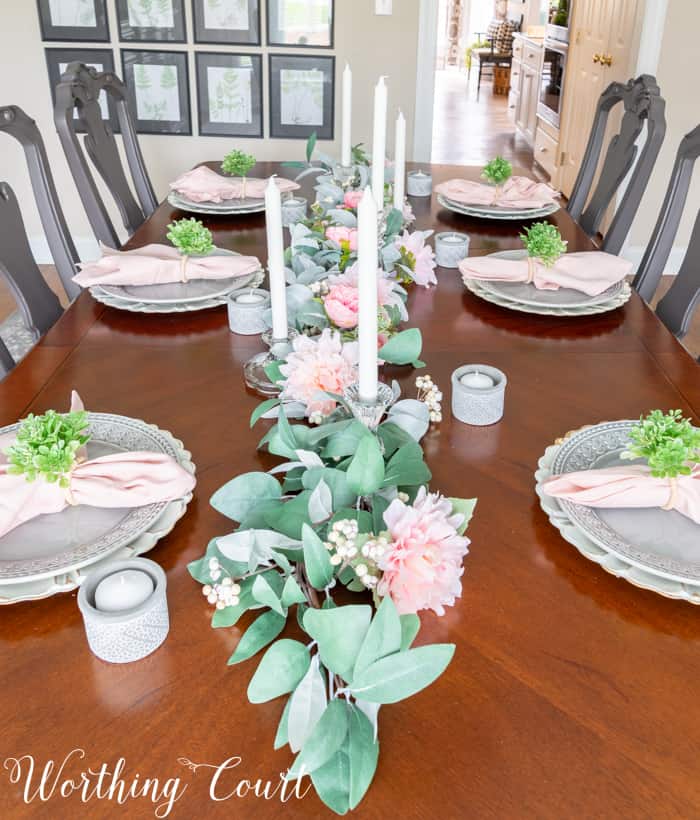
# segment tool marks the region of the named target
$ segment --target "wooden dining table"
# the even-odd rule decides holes
[[[534,473],[543,450],[566,432],[595,422],[634,418],[655,408],[679,408],[697,423],[700,418],[700,368],[635,293],[623,308],[605,314],[564,318],[515,313],[481,300],[466,290],[456,269],[437,269],[438,287],[409,289],[409,325],[422,329],[425,370],[444,392],[443,420],[423,439],[434,491],[477,500],[460,599],[441,617],[424,611],[419,643],[453,642],[457,651],[447,670],[428,690],[379,712],[380,757],[375,779],[357,812],[360,818],[552,818],[699,818],[700,609],[627,584],[586,559],[551,526],[536,497]],[[271,421],[249,428],[249,416],[261,399],[243,385],[243,364],[263,348],[260,338],[231,334],[224,307],[186,314],[148,315],[105,308],[85,291],[0,386],[0,424],[9,424],[31,412],[67,408],[71,389],[79,390],[87,408],[140,418],[172,432],[191,451],[198,482],[192,503],[173,531],[147,554],[167,571],[170,635],[151,656],[130,665],[109,665],[90,653],[74,592],[4,607],[0,612],[0,760],[32,756],[35,783],[12,782],[13,763],[0,768],[0,817],[143,818],[165,815],[149,798],[61,797],[59,784],[91,768],[123,766],[122,778],[180,779],[169,818],[324,818],[333,816],[314,794],[261,797],[236,787],[245,780],[276,783],[294,758],[288,748],[272,750],[283,701],[249,705],[245,689],[257,663],[225,664],[252,617],[228,629],[211,629],[212,609],[186,568],[215,538],[233,527],[208,504],[213,491],[239,473],[272,468],[279,460],[256,448]],[[494,365],[508,375],[504,418],[492,427],[466,426],[450,415],[450,373],[465,362]],[[419,229],[464,231],[470,236],[472,256],[520,247],[521,223],[471,219],[442,209],[434,197],[410,199]],[[263,214],[204,218],[218,246],[267,259]],[[164,202],[127,243],[128,248],[165,241],[166,225],[183,214]],[[594,249],[594,245],[563,209],[550,217],[573,252]],[[383,378],[399,380],[405,397],[415,395],[416,370],[392,367]],[[455,176],[478,178],[478,168],[432,166],[434,184]],[[45,801],[35,789],[48,761],[56,764],[48,781],[57,786]],[[254,168],[252,176],[295,173],[277,163]],[[232,760],[213,786],[214,767]],[[299,636],[293,617],[284,635]],[[314,197],[307,179],[303,195]]]

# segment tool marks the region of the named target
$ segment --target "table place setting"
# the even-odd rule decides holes
[[[547,184],[519,176],[512,176],[512,164],[501,157],[496,157],[485,166],[482,173],[485,183],[464,179],[451,179],[439,184],[435,189],[439,204],[456,213],[479,218],[507,220],[519,220],[541,218],[556,212],[560,207],[557,199],[561,194]]]
[[[96,300],[115,308],[134,312],[155,313],[174,313],[202,310],[226,304],[231,294],[244,288],[254,288],[262,281],[264,273],[257,257],[243,255],[213,246],[211,232],[196,219],[182,219],[169,224],[167,237],[173,245],[152,244],[126,251],[117,251],[102,245],[102,255],[98,260],[80,264],[80,272],[73,278],[81,287],[88,288]]]
[[[632,272],[632,264],[624,258],[599,251],[569,253],[556,226],[542,221],[526,228],[520,238],[525,246],[523,250],[502,251],[482,257],[468,257],[461,260],[458,266],[465,285],[474,295],[505,308],[538,315],[567,316],[591,315],[611,311],[625,304],[631,296],[631,289],[625,278]]]
[[[195,469],[188,452],[171,434],[139,420],[111,414],[86,412],[77,393],[72,393],[70,410],[66,415],[52,411],[0,429],[0,602],[9,603],[37,598],[76,588],[105,558],[137,556],[153,547],[157,540],[169,532],[184,513],[193,493]]]
[[[655,410],[638,421],[607,422],[587,427],[569,434],[560,442],[548,447],[538,464],[536,475],[536,491],[543,509],[562,536],[586,556],[608,571],[637,585],[669,597],[700,604],[700,560],[696,551],[700,540],[700,433],[678,410],[667,413]]]
[[[171,192],[168,197],[168,202],[176,208],[190,212],[221,216],[263,212],[265,210],[264,195],[268,180],[264,179],[248,178],[247,173],[256,163],[255,157],[234,149],[225,156],[221,166],[225,177],[203,164],[183,174],[170,184]],[[277,176],[275,181],[282,193],[290,193],[299,189],[299,183]]]

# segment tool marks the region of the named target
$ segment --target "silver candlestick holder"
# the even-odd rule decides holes
[[[359,187],[361,182],[361,176],[357,165],[353,165],[346,166],[339,164],[333,168],[333,175],[336,182],[345,190],[353,190]]]
[[[292,348],[292,341],[298,334],[296,330],[289,328],[287,338],[281,339],[273,338],[271,331],[266,331],[261,337],[264,343],[268,345],[269,350],[255,355],[244,364],[244,377],[246,385],[261,395],[268,397],[273,397],[280,394],[280,387],[270,380],[265,367],[275,361],[283,361]]]
[[[345,389],[343,396],[355,418],[372,431],[376,429],[394,399],[394,395],[391,387],[383,382],[377,382],[377,398],[371,402],[360,397],[359,383],[353,383]]]

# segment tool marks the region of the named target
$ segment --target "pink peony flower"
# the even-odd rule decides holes
[[[461,596],[462,559],[468,552],[469,540],[456,532],[464,519],[461,514],[452,514],[451,502],[438,494],[430,494],[421,487],[412,506],[408,506],[398,499],[393,500],[383,515],[391,537],[391,544],[378,563],[384,573],[376,589],[380,595],[390,595],[400,614],[414,613],[422,609],[432,609],[439,615],[444,615],[444,605],[453,605],[456,597]]]
[[[434,272],[436,265],[435,257],[432,247],[425,241],[430,232],[415,231],[411,233],[405,230],[402,235],[395,240],[395,244],[398,249],[412,258],[413,279],[416,283],[427,287],[431,284],[438,284]]]
[[[358,288],[351,285],[339,283],[331,286],[328,293],[323,298],[324,306],[329,319],[338,327],[345,329],[351,329],[356,327],[358,323]]]
[[[331,226],[326,229],[325,234],[326,238],[333,241],[342,246],[343,243],[347,243],[349,250],[353,251],[357,250],[357,229],[341,226]]]
[[[354,191],[349,191],[344,194],[344,198],[343,203],[346,208],[354,210],[358,207],[363,195],[363,191],[359,190]]]
[[[280,366],[280,372],[286,379],[280,395],[280,399],[304,402],[308,416],[326,416],[335,409],[336,401],[320,394],[320,390],[342,395],[345,388],[357,380],[358,347],[356,342],[343,343],[339,332],[334,332],[327,328],[315,339],[300,334],[292,342],[293,349],[287,356],[286,362]]]

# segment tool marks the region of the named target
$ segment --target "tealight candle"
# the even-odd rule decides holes
[[[154,586],[152,578],[146,573],[139,570],[127,569],[109,575],[100,582],[95,590],[95,608],[104,612],[121,612],[136,608],[144,602],[153,594]]]
[[[407,176],[407,192],[409,196],[430,196],[432,191],[432,175],[420,169],[418,170],[409,172]]]
[[[251,291],[250,293],[246,293],[236,296],[234,300],[238,303],[243,304],[258,304],[263,302],[266,300],[262,294]]]
[[[457,268],[460,261],[468,256],[469,244],[469,237],[465,234],[454,232],[442,232],[435,235],[435,248],[437,264],[441,267],[448,268]]]
[[[266,316],[270,308],[270,295],[268,291],[261,289],[254,289],[243,292],[235,292],[229,295],[227,301],[229,325],[231,331],[241,335],[255,335],[263,333],[268,327]]]
[[[462,375],[459,380],[462,385],[475,389],[485,389],[493,387],[495,383],[494,379],[476,370]]]

